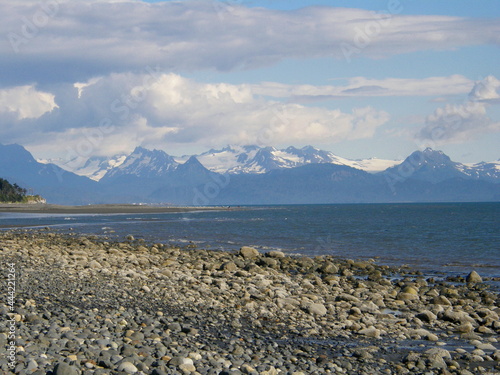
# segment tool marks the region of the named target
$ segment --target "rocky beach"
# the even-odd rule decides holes
[[[148,243],[129,236],[119,243],[106,238],[17,229],[0,233],[0,253],[4,289],[1,306],[2,318],[0,341],[4,354],[0,359],[2,373],[71,375],[80,374],[250,374],[254,375],[293,374],[500,374],[500,295],[475,272],[448,280],[426,278],[417,270],[378,265],[373,261],[357,261],[326,256],[311,258],[287,255],[279,251],[262,253],[251,247],[243,247],[237,252],[207,251],[190,244],[182,248],[173,245]]]

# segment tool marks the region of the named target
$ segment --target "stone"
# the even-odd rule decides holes
[[[456,328],[456,331],[460,333],[469,333],[474,331],[474,327],[471,322],[465,322]]]
[[[306,306],[306,310],[307,310],[309,314],[314,315],[323,316],[327,314],[327,309],[323,304],[319,303],[311,303]]]
[[[98,269],[102,267],[100,263],[98,261],[94,260],[92,260],[88,265],[88,267],[94,269]]]
[[[370,326],[370,327],[359,330],[358,333],[363,335],[367,337],[378,338],[380,338],[381,331],[378,329],[372,326]]]
[[[252,247],[246,246],[242,246],[239,253],[243,258],[248,259],[252,259],[256,258],[260,256],[260,254],[258,250]]]
[[[119,371],[123,371],[127,373],[128,374],[133,374],[137,372],[138,370],[136,366],[130,362],[125,361],[125,362],[120,363],[117,369]]]
[[[411,294],[414,295],[418,295],[418,290],[415,288],[411,286],[405,286],[407,287],[403,288],[402,292],[405,293]]]
[[[439,295],[439,296],[434,297],[431,301],[432,304],[439,305],[451,306],[452,305],[450,301],[444,296]]]
[[[262,258],[260,262],[263,265],[270,267],[276,267],[279,263],[279,261],[275,259],[277,258],[265,257],[267,258]]]
[[[267,371],[263,371],[259,373],[262,375],[278,375],[278,371],[274,366],[270,366],[270,367]]]
[[[220,269],[225,271],[232,272],[236,271],[238,269],[237,265],[233,262],[225,262],[220,268]]]
[[[171,331],[174,332],[181,332],[182,330],[182,328],[180,324],[176,322],[168,324],[167,328]]]
[[[438,336],[424,329],[420,328],[413,331],[413,333],[430,341],[434,341],[434,342],[438,341]]]
[[[495,351],[496,349],[496,348],[493,344],[489,343],[482,343],[477,345],[476,344],[476,348],[482,350]]]
[[[255,372],[257,370],[251,366],[247,364],[243,364],[241,367],[241,369],[242,373],[247,374],[251,374]]]
[[[428,367],[432,369],[446,369],[447,367],[447,365],[443,358],[435,355],[431,355],[433,356],[429,356],[428,361]]]
[[[126,238],[127,241],[133,241],[135,240],[134,236],[130,235],[127,235]]]
[[[338,268],[336,265],[331,262],[327,262],[319,269],[321,273],[328,274],[334,274],[338,273]]]
[[[400,292],[397,296],[397,299],[401,301],[411,301],[418,300],[419,298],[418,294],[408,293],[404,292]]]
[[[38,368],[38,364],[35,360],[31,359],[28,363],[28,365],[26,369],[29,371],[27,372],[33,372]]]
[[[180,370],[186,373],[192,373],[196,371],[196,367],[192,364],[180,364],[178,367]]]
[[[464,323],[469,322],[473,323],[476,321],[471,317],[464,311],[454,311],[450,309],[449,309],[444,312],[442,319],[456,323]]]
[[[74,367],[69,365],[68,363],[60,362],[54,367],[53,375],[79,375],[79,371]]]
[[[283,252],[279,251],[271,251],[266,254],[268,257],[275,258],[284,258],[285,256],[285,254]]]
[[[452,359],[450,352],[448,350],[441,348],[432,348],[425,351],[425,354],[429,356],[434,355],[441,357],[441,358]]]
[[[178,357],[173,357],[169,362],[169,364],[174,366],[187,365],[194,365],[193,359],[180,356],[176,356]]]
[[[469,283],[480,283],[483,281],[481,277],[477,272],[473,270],[466,277],[466,282]]]
[[[429,323],[434,321],[438,318],[437,317],[435,314],[428,310],[424,310],[422,311],[416,315],[416,317],[425,322],[429,322]]]

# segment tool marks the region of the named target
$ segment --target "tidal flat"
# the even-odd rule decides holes
[[[284,255],[281,251],[260,252],[254,248],[245,246],[234,252],[198,249],[193,243],[183,247],[160,243],[147,243],[129,236],[119,242],[100,237],[63,234],[41,230],[22,230],[0,231],[0,254],[4,292],[0,308],[4,321],[1,327],[0,344],[5,348],[15,347],[15,358],[0,357],[0,367],[5,373],[32,374],[293,374],[500,374],[500,295],[489,287],[475,271],[453,281],[426,278],[416,269],[378,265],[374,261],[341,259],[330,256],[309,257]],[[14,287],[9,299],[8,282],[13,280]]]

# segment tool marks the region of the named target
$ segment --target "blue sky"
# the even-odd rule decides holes
[[[360,0],[225,0],[172,1],[106,0],[48,0],[44,2],[27,0],[22,2],[0,1],[0,31],[5,37],[0,43],[0,143],[20,143],[39,158],[61,158],[103,156],[130,152],[137,146],[162,149],[173,155],[195,153],[232,144],[255,144],[279,147],[312,145],[352,159],[372,157],[401,159],[416,150],[428,147],[442,150],[456,161],[473,162],[498,160],[500,139],[500,8],[497,1],[482,1],[473,5],[470,1]]]

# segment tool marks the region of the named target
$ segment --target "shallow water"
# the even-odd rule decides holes
[[[214,249],[235,250],[244,245],[254,246],[264,251],[277,249],[290,253],[311,256],[326,254],[345,258],[362,259],[376,258],[378,264],[399,265],[406,264],[430,273],[458,274],[463,275],[474,269],[483,276],[500,277],[500,203],[433,203],[429,204],[364,204],[249,207],[239,209],[199,212],[155,214],[57,215],[0,213],[0,226],[47,226],[57,230],[108,236],[112,238],[123,239],[128,233],[151,242],[176,243],[184,244],[191,241],[204,248]]]

